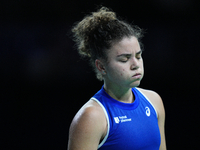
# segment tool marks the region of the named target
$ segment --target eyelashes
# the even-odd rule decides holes
[[[129,57],[128,57],[121,59],[120,62],[125,63],[131,58]],[[138,59],[138,60],[142,58],[141,54],[140,56],[137,56],[136,59]]]

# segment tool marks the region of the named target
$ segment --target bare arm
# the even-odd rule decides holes
[[[102,139],[105,133],[106,129],[106,122],[103,110],[96,105],[98,104],[93,105],[94,103],[93,101],[93,104],[87,104],[78,112],[74,118],[70,127],[69,136],[68,146],[68,150],[97,150],[100,140]]]
[[[166,146],[165,133],[165,126],[164,128],[165,124],[165,112],[163,104],[161,99],[159,96],[159,100],[158,105],[159,105],[157,109],[159,111],[158,114],[158,123],[160,131],[161,137],[161,142],[160,149],[158,150],[166,150]]]

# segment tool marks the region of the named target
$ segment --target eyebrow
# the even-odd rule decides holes
[[[119,57],[124,57],[122,56],[126,57],[129,57],[133,54],[120,54],[116,56]],[[138,55],[142,53],[142,50],[140,50],[140,51],[135,54]]]

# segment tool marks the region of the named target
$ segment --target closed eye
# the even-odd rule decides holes
[[[124,63],[128,61],[128,59],[124,60],[121,60],[119,61]]]
[[[138,59],[141,59],[142,57],[142,51],[139,51],[136,55],[137,60]]]
[[[116,56],[118,57],[120,62],[126,62],[130,59],[131,55],[132,54],[123,54]]]
[[[141,59],[143,57],[141,55],[136,57],[137,59]]]
[[[123,56],[120,60],[120,61],[125,63],[126,62],[130,59],[131,56]]]

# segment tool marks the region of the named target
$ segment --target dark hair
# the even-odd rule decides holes
[[[78,47],[79,54],[82,56],[86,56],[90,58],[90,62],[97,74],[97,78],[102,81],[102,75],[98,73],[98,71],[95,66],[95,60],[100,58],[104,60],[107,60],[107,56],[106,54],[107,50],[111,48],[113,42],[116,42],[122,40],[122,38],[127,37],[133,36],[137,38],[141,46],[141,42],[139,41],[142,36],[142,31],[139,27],[135,26],[129,24],[124,21],[120,20],[116,17],[116,13],[112,11],[105,7],[102,7],[101,9],[96,12],[94,12],[90,15],[85,17],[82,21],[78,22],[73,28],[72,31],[74,34],[74,40],[76,43]]]

